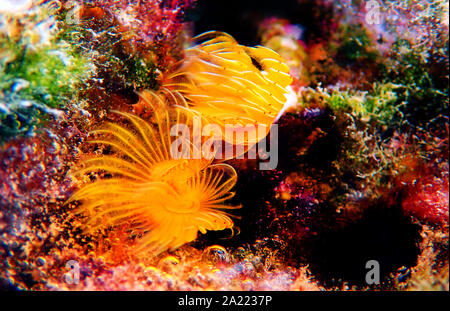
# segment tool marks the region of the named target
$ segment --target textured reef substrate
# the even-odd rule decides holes
[[[448,52],[448,1],[384,1],[383,6],[367,6],[367,1],[247,1],[167,0],[49,1],[0,1],[0,289],[39,290],[448,290],[449,157],[448,106],[449,65]],[[243,206],[234,212],[234,230],[210,231],[173,251],[166,251],[155,257],[136,255],[127,225],[111,227],[101,232],[88,233],[82,229],[87,219],[75,213],[78,203],[65,204],[83,182],[72,173],[83,156],[112,152],[86,143],[90,131],[109,121],[123,123],[112,111],[140,112],[139,94],[144,90],[159,90],[163,76],[181,63],[193,36],[209,30],[226,31],[241,44],[249,46],[262,45],[276,51],[288,65],[293,81],[291,85],[291,104],[278,120],[278,164],[276,170],[259,171],[260,159],[234,159],[226,162],[236,170],[238,178],[230,204]],[[366,262],[376,259],[381,267],[380,284],[366,284]]]

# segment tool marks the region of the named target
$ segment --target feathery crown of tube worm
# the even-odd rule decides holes
[[[69,202],[77,200],[82,203],[77,212],[87,215],[86,231],[90,232],[122,224],[129,226],[130,233],[141,235],[135,251],[150,251],[155,255],[167,249],[174,249],[197,238],[198,231],[204,233],[208,230],[233,229],[233,222],[226,210],[240,208],[223,204],[227,200],[235,195],[231,190],[236,182],[237,176],[235,171],[231,166],[224,164],[212,165],[210,160],[202,159],[177,159],[172,156],[171,145],[174,139],[170,134],[171,127],[190,123],[193,117],[186,111],[179,109],[172,109],[157,96],[153,94],[156,101],[148,101],[148,96],[144,96],[153,110],[153,118],[148,122],[130,113],[116,112],[129,122],[129,126],[122,126],[112,123],[92,132],[100,137],[90,142],[111,146],[115,154],[95,156],[81,161],[82,167],[77,174],[102,171],[110,174],[110,178],[100,178],[84,185],[70,198]]]
[[[209,119],[211,123],[221,124],[222,128],[227,124],[240,128],[244,131],[251,131],[257,125],[266,125],[266,130],[264,134],[254,133],[248,137],[256,137],[243,143],[248,146],[256,143],[265,137],[274,121],[286,102],[287,88],[292,81],[288,67],[277,53],[272,50],[262,46],[250,47],[239,45],[234,38],[225,33],[212,31],[196,36],[195,40],[205,40],[200,44],[186,50],[186,57],[181,66],[175,70],[164,75],[161,82],[163,87],[180,92],[185,98],[190,108]],[[226,141],[236,144],[234,137],[224,137]],[[248,125],[252,127],[244,128]]]

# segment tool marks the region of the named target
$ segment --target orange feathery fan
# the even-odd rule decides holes
[[[210,165],[210,160],[177,159],[172,156],[170,147],[175,138],[170,135],[171,127],[189,123],[190,117],[184,112],[179,110],[161,109],[155,108],[153,115],[153,120],[148,122],[130,113],[117,112],[129,122],[130,126],[125,127],[112,123],[94,132],[100,134],[101,138],[90,142],[112,146],[113,155],[100,155],[80,161],[84,167],[77,172],[81,174],[102,171],[107,173],[109,177],[101,177],[84,185],[71,197],[69,201],[82,201],[78,212],[88,215],[86,231],[91,232],[117,225],[126,224],[130,230],[130,234],[140,236],[136,251],[150,251],[155,255],[168,249],[172,250],[195,239],[198,231],[204,233],[208,230],[233,229],[233,222],[225,211],[240,207],[224,205],[225,201],[235,195],[230,191],[235,184],[237,177],[235,170],[227,164]]]
[[[186,50],[186,58],[179,68],[162,76],[161,87],[180,92],[185,98],[190,108],[202,115],[213,123],[219,124],[224,129],[225,125],[236,127],[236,131],[243,130],[249,132],[249,139],[243,143],[248,146],[253,144],[264,138],[286,102],[287,88],[292,81],[288,67],[277,53],[272,50],[262,46],[250,47],[239,45],[234,38],[225,33],[212,31],[197,36],[194,40],[206,40],[202,43]],[[255,125],[264,125],[266,130],[263,134],[251,131],[255,129]],[[236,141],[233,137],[224,137],[225,141],[236,144],[241,143]]]

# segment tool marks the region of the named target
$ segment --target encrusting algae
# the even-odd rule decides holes
[[[199,113],[212,123],[220,125],[222,129],[222,135],[225,141],[235,145],[241,144],[250,147],[265,137],[268,133],[272,124],[283,110],[289,91],[288,86],[292,83],[292,78],[289,73],[289,68],[278,54],[272,50],[262,46],[248,47],[238,44],[234,38],[223,32],[209,31],[198,36],[193,40],[204,41],[200,44],[186,50],[185,60],[179,67],[163,75],[161,83],[163,87],[179,92],[185,97],[190,109]],[[225,129],[226,125],[234,128],[235,132],[241,131],[248,132],[249,138],[239,142],[233,136],[227,135]],[[255,131],[257,125],[266,127],[264,132]]]
[[[81,187],[72,197],[70,201],[80,200],[82,203],[77,212],[87,215],[86,231],[91,232],[112,226],[125,225],[129,228],[130,236],[139,236],[135,252],[148,251],[156,255],[168,249],[173,250],[186,243],[196,239],[198,231],[232,229],[233,223],[229,214],[224,211],[239,208],[239,206],[228,206],[223,203],[235,195],[231,190],[236,182],[237,176],[235,170],[227,164],[211,164],[211,160],[203,159],[181,159],[174,156],[171,147],[175,139],[170,134],[171,127],[190,123],[191,117],[189,112],[160,105],[165,103],[155,95],[156,103],[148,100],[149,106],[154,107],[150,123],[133,114],[122,112],[116,112],[126,119],[132,126],[123,127],[112,123],[92,132],[102,137],[90,142],[110,146],[114,154],[90,157],[81,161],[82,167],[77,174],[82,174],[101,171],[108,173]]]

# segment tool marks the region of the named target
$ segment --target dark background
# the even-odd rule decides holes
[[[198,0],[194,8],[186,13],[186,20],[194,23],[194,33],[195,35],[212,30],[224,31],[235,37],[240,44],[249,45],[255,45],[259,44],[258,28],[263,20],[270,17],[276,17],[289,20],[291,24],[298,24],[305,30],[303,39],[306,41],[325,35],[323,24],[329,19],[333,8],[321,6],[315,1],[305,0],[234,0],[222,1]]]

